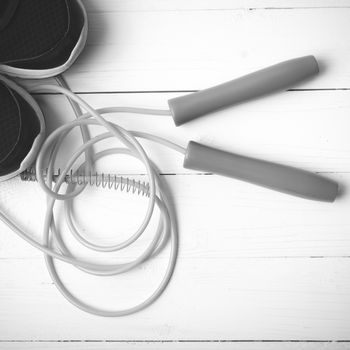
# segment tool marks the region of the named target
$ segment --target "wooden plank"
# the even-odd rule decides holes
[[[350,144],[348,135],[350,107],[349,103],[350,91],[306,91],[304,92],[282,92],[221,111],[176,128],[170,116],[115,115],[108,118],[128,129],[142,131],[164,137],[184,147],[190,139],[233,152],[299,167],[318,172],[350,172]],[[81,96],[95,108],[111,106],[131,106],[161,108],[167,108],[167,100],[181,94],[160,94],[85,94]],[[36,96],[46,117],[49,133],[58,126],[73,119],[73,114],[68,104],[61,96]],[[183,156],[156,144],[144,142],[146,148],[163,173],[193,173],[182,167]],[[107,163],[117,165],[116,169],[106,169],[124,173],[144,173],[143,166],[123,156],[122,162],[119,157],[114,163],[111,157]],[[68,155],[74,147],[79,144],[80,138],[77,132],[66,142],[63,153]],[[113,140],[104,144],[106,146],[117,145]],[[62,156],[59,166],[62,166],[66,157]],[[98,127],[98,132],[104,130]]]
[[[43,263],[37,259],[1,261],[0,278],[2,282],[0,288],[0,339],[5,340],[115,340],[242,340],[281,340],[349,340],[350,312],[350,279],[349,274],[350,258],[320,259],[280,259],[180,258],[172,282],[162,297],[149,308],[132,316],[121,318],[103,318],[86,314],[67,303],[53,286]],[[154,289],[165,268],[166,261],[160,258],[131,273],[113,278],[98,278],[84,274],[64,265],[59,265],[59,269],[70,289],[85,300],[106,308],[126,306],[141,300]]]
[[[213,176],[189,176],[190,172],[182,170],[182,157],[145,143],[164,173],[181,174],[163,176],[172,188],[179,217],[181,241],[179,261],[174,278],[164,296],[152,307],[139,314],[121,319],[104,319],[84,314],[71,306],[60,296],[50,281],[40,254],[19,240],[1,224],[0,249],[0,349],[32,348],[75,349],[125,348],[180,349],[208,348],[271,349],[345,349],[349,347],[349,242],[348,199],[344,195],[334,204],[316,203],[290,197],[231,180]],[[83,96],[96,107],[116,104],[166,106],[166,99],[179,94],[112,94],[116,91],[179,91],[199,89],[291,57],[312,53],[320,59],[322,74],[296,88],[315,89],[350,88],[349,47],[343,37],[349,30],[350,8],[347,0],[259,1],[146,0],[141,2],[132,0],[85,0],[89,12],[90,34],[87,49],[77,63],[66,75],[75,91],[109,93]],[[281,93],[227,110],[175,130],[170,118],[121,115],[118,119],[123,126],[155,133],[182,144],[193,138],[221,148],[325,173],[348,189],[350,182],[348,126],[349,90],[339,91],[310,91]],[[140,299],[155,286],[165,268],[167,250],[160,257],[131,274],[110,279],[94,279],[63,265],[59,268],[72,290],[86,299],[106,307],[125,305]],[[135,226],[135,215],[141,215],[146,205],[145,200],[135,202],[127,195],[91,190],[78,200],[77,214],[87,234],[101,243],[124,238]],[[37,186],[13,180],[1,185],[0,204],[39,240],[44,199]],[[59,96],[38,96],[47,117],[50,130],[70,118],[70,111]],[[102,169],[117,169],[119,173],[142,173],[142,167],[129,160],[112,159],[101,164]],[[99,260],[117,261],[135,256],[149,239],[151,231],[127,253]],[[75,250],[84,257],[90,254],[79,249],[70,241]],[[78,143],[76,139],[65,147],[65,151]],[[117,235],[114,228],[116,216],[119,224]],[[101,225],[96,216],[104,222],[103,233]]]
[[[145,11],[149,12],[156,11],[177,11],[188,10],[197,11],[220,10],[249,9],[271,9],[288,8],[292,9],[299,8],[318,8],[327,7],[325,8],[349,7],[349,4],[347,0],[300,0],[296,2],[292,0],[285,0],[282,2],[278,0],[191,0],[145,0],[141,2],[136,0],[100,0],[97,6],[94,0],[83,0],[84,5],[88,8],[89,13],[102,12],[122,12]]]
[[[341,197],[334,203],[322,203],[296,198],[229,179],[212,176],[177,176],[164,176],[172,192],[178,218],[181,241],[180,258],[213,258],[324,257],[348,257],[350,249],[350,221],[348,211],[350,200],[348,196]],[[101,244],[113,244],[127,238],[139,227],[147,206],[147,199],[124,193],[115,193],[111,190],[91,189],[76,200],[76,217],[86,236]],[[40,240],[45,208],[45,198],[37,185],[24,183],[14,180],[6,186],[2,184],[1,208],[32,235]],[[42,255],[16,236],[1,223],[0,250],[2,259],[35,257],[41,259]],[[115,256],[129,258],[137,255],[146,245],[154,234],[158,216],[156,211],[154,219],[144,237],[136,242],[133,247]],[[88,251],[79,249],[65,225],[61,224],[64,236],[77,253],[89,256]],[[348,189],[350,185],[350,174],[331,175]],[[65,220],[59,215],[60,223]],[[112,259],[109,254],[106,259]]]
[[[88,350],[98,350],[111,349],[115,350],[122,349],[144,349],[161,350],[165,349],[176,350],[191,350],[200,348],[204,350],[213,349],[221,349],[262,350],[311,350],[328,350],[326,349],[339,350],[348,349],[349,344],[340,342],[328,341],[330,342],[297,342],[295,343],[286,341],[280,342],[270,342],[266,341],[256,342],[230,342],[214,341],[208,342],[204,341],[194,342],[180,342],[176,341],[166,342],[149,342],[145,341],[139,342],[86,342],[22,342],[18,343],[14,342],[6,342],[0,343],[0,349],[12,350],[23,349],[24,347],[29,350],[33,349],[38,350],[42,349],[61,350],[68,350],[72,349],[77,350],[83,349]]]
[[[177,2],[154,2],[153,11],[112,11],[109,7],[112,1],[90,2],[89,7],[90,31],[87,48],[74,66],[66,75],[74,91],[171,91],[196,90],[229,80],[244,74],[290,58],[311,54],[315,55],[320,61],[322,73],[317,77],[296,87],[301,88],[350,88],[350,73],[349,69],[350,50],[344,35],[349,32],[350,8],[280,9],[251,11],[247,9],[225,9],[212,11],[194,10],[189,9],[177,10]],[[133,2],[115,2],[113,9],[119,6],[135,9],[140,5]],[[158,4],[161,8],[165,6],[174,6],[174,11],[156,11]],[[180,4],[188,4],[184,0]]]

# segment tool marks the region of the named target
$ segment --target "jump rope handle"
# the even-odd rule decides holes
[[[241,180],[285,193],[304,198],[309,199],[328,202],[333,202],[338,194],[338,183],[313,173],[303,170],[270,162],[223,151],[216,149],[191,141],[188,146],[184,162],[184,167],[189,169],[216,173],[217,174]]]
[[[319,72],[318,64],[314,56],[306,56],[282,62],[231,81],[206,89],[193,93],[171,99],[168,102],[176,127],[201,116],[232,105],[263,95],[292,86],[307,78],[311,77]]]
[[[292,167],[273,163],[211,148],[192,141],[188,145],[183,167],[195,170],[210,172],[238,179],[285,193],[308,199],[330,202],[334,201],[338,193],[338,183],[313,173]],[[171,113],[177,126],[201,116],[229,106],[279,90],[287,88],[318,73],[319,69],[315,56],[306,56],[286,61],[217,86],[172,99],[168,101]]]

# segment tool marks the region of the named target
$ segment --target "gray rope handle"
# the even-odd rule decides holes
[[[292,167],[261,160],[219,150],[191,141],[188,146],[184,162],[184,167],[189,169],[210,172],[241,180],[275,190],[281,192],[308,199],[330,202],[334,201],[338,193],[338,184],[335,182],[326,178],[310,172]]]
[[[307,56],[285,61],[280,63],[239,78],[219,85],[190,94],[171,99],[168,102],[176,127],[198,117],[241,102],[250,99],[279,90],[285,89],[296,84],[305,79],[317,74],[319,70],[317,62],[314,56]]]

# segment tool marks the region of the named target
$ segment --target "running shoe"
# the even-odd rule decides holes
[[[86,11],[80,0],[0,0],[0,72],[12,76],[24,78],[44,78],[57,75],[68,69],[77,58],[85,46],[88,28]]]
[[[31,95],[15,83],[0,75],[0,101],[1,105],[0,118],[0,181],[6,180],[17,175],[33,164],[45,135],[45,124],[43,115],[38,105]]]

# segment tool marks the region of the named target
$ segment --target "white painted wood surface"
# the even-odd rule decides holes
[[[46,271],[42,256],[0,223],[0,349],[198,349],[346,349],[350,348],[350,166],[350,40],[350,3],[346,0],[253,1],[233,0],[84,0],[89,12],[90,34],[87,48],[72,69],[65,74],[71,86],[95,107],[118,105],[165,107],[168,98],[211,85],[282,60],[306,54],[313,54],[320,60],[322,71],[318,77],[287,91],[222,111],[176,129],[170,118],[122,115],[110,117],[125,127],[154,133],[184,145],[192,139],[233,151],[319,172],[340,182],[344,192],[334,204],[318,203],[287,196],[244,183],[212,175],[208,176],[183,169],[180,155],[149,143],[144,143],[172,190],[180,227],[180,252],[174,278],[160,300],[147,310],[132,316],[119,319],[105,319],[85,314],[69,305],[55,289]],[[119,241],[135,228],[145,208],[146,199],[135,200],[135,196],[90,188],[77,202],[77,215],[90,236],[102,243]],[[93,278],[60,263],[60,271],[71,289],[86,299],[106,307],[128,305],[151,292],[165,268],[167,251],[133,273],[109,279]],[[37,185],[13,180],[0,184],[0,205],[39,240],[45,200]],[[37,95],[51,130],[73,117],[69,107],[61,96]],[[101,168],[123,174],[141,174],[145,171],[134,161],[121,157],[102,162]],[[131,249],[117,257],[107,256],[113,260],[133,258],[151,237],[151,230]],[[78,143],[73,138],[67,150]]]

